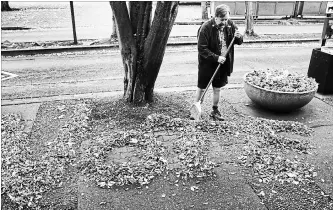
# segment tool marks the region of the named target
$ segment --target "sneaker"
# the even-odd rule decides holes
[[[214,120],[224,121],[224,119],[223,119],[221,114],[218,109],[214,109],[211,113],[210,117],[211,116]]]

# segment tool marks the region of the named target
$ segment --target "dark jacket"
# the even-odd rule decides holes
[[[198,54],[199,66],[199,71],[210,71],[214,72],[218,65],[218,58],[221,53],[221,49],[218,32],[218,28],[216,25],[214,18],[212,18],[202,24],[198,31],[198,48],[199,56]],[[233,72],[234,52],[234,46],[232,46],[227,56],[226,57],[226,61],[223,66],[223,71],[227,71],[228,77]],[[228,20],[227,25],[224,29],[224,34],[226,38],[227,46],[229,46],[232,39],[234,35],[236,29],[238,29],[236,25],[230,20]],[[235,39],[234,43],[240,45],[243,43],[243,37]],[[219,70],[221,71],[222,66]]]

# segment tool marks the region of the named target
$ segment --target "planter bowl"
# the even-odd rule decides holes
[[[262,107],[273,111],[284,112],[289,112],[302,107],[309,103],[313,98],[318,88],[318,84],[315,89],[305,92],[286,92],[270,90],[251,84],[245,80],[249,72],[244,77],[244,88],[247,95],[252,101]]]

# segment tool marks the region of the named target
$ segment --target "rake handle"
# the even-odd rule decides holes
[[[207,86],[208,87],[206,87],[204,92],[200,98],[200,100],[199,100],[201,104],[203,101],[203,99],[207,91],[213,80],[219,69],[221,65],[221,64],[220,62],[214,73]],[[235,36],[234,36],[231,42],[228,47],[225,55],[227,55],[228,54],[230,50],[232,45],[233,45],[235,38]]]

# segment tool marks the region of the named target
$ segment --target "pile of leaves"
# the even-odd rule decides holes
[[[46,165],[34,159],[30,146],[29,138],[27,133],[23,132],[25,125],[24,121],[20,115],[16,114],[8,114],[2,116],[1,131],[1,138],[2,136],[1,145],[2,150],[1,157],[2,161],[1,168],[2,172],[1,181],[1,191],[7,195],[13,202],[21,206],[27,205],[33,207],[36,201],[41,198],[41,193],[47,190],[51,180],[45,180],[45,177],[41,177],[40,174],[41,170],[45,169]]]
[[[178,168],[174,169],[176,176],[184,179],[191,178],[201,178],[205,177],[214,176],[213,170],[217,165],[216,163],[210,160],[207,154],[207,148],[210,143],[205,137],[205,135],[201,134],[184,134],[173,143],[173,148],[181,164]]]
[[[37,42],[11,42],[7,40],[5,40],[5,41],[1,43],[1,48],[4,49],[24,49],[28,48],[33,49],[39,49],[51,47],[55,47],[70,46],[74,45],[72,41],[55,41]],[[77,45],[81,45],[83,44],[79,42]]]
[[[255,70],[246,75],[246,81],[253,85],[269,90],[285,92],[296,92],[298,93],[316,90],[318,86],[314,78],[310,78],[304,75],[293,74],[288,72],[286,69],[285,71],[279,70],[271,70],[267,69],[267,71],[259,70]]]
[[[239,160],[240,165],[251,167],[261,180],[270,181],[274,179],[300,181],[309,177],[313,178],[314,172],[309,165],[296,160],[288,160],[285,155],[288,150],[306,154],[309,148],[308,142],[286,137],[280,133],[291,133],[303,136],[310,136],[313,131],[301,123],[290,121],[281,121],[241,116],[235,116],[225,121],[221,122],[206,120],[195,122],[182,118],[174,117],[164,114],[148,114],[145,120],[128,130],[121,126],[120,131],[116,129],[113,133],[107,132],[103,137],[97,136],[91,141],[91,145],[84,155],[80,165],[85,174],[96,180],[100,187],[110,187],[114,185],[139,184],[147,184],[155,177],[165,172],[172,172],[185,179],[189,178],[213,176],[213,169],[218,165],[210,160],[207,154],[212,139],[227,145],[231,145],[236,142],[247,145]],[[109,161],[108,156],[114,149],[120,147],[132,147],[136,148],[134,156],[138,157],[138,161],[119,163]],[[159,140],[158,135],[172,135],[177,137],[169,139],[170,143]],[[110,114],[112,118],[105,122],[114,125],[113,120],[117,113],[114,109],[114,113]],[[146,112],[157,111],[147,107]],[[299,172],[293,178],[293,169]],[[96,117],[97,121],[102,119]],[[107,114],[103,118],[107,118]]]
[[[297,184],[312,181],[317,174],[315,171],[313,166],[300,159],[297,155],[292,158],[288,158],[286,154],[290,151],[292,151],[298,154],[308,154],[310,147],[309,142],[305,140],[292,139],[278,133],[284,132],[291,133],[306,137],[311,135],[313,131],[303,124],[301,123],[290,121],[284,121],[268,120],[250,117],[251,121],[247,121],[248,125],[241,125],[242,129],[247,133],[252,135],[248,143],[244,148],[243,154],[238,157],[240,165],[251,168],[256,176],[258,176],[259,182],[267,183],[272,181],[287,182]]]
[[[139,131],[131,130],[129,131],[114,131],[112,135],[105,138],[95,138],[89,147],[84,152],[78,166],[82,173],[95,180],[98,186],[104,188],[109,188],[114,185],[121,186],[131,184],[148,184],[151,179],[160,174],[165,170],[166,164],[165,166],[166,161],[164,155],[165,148],[154,138]],[[112,161],[111,162],[107,162],[108,155],[113,149],[126,146],[139,148],[141,152],[136,154],[140,161],[132,162],[128,161],[128,162],[117,163]]]
[[[1,186],[2,193],[9,197],[15,203],[21,208],[26,207],[39,208],[38,204],[44,193],[50,190],[61,186],[64,179],[65,171],[70,164],[74,165],[77,157],[78,157],[75,151],[77,146],[81,144],[82,139],[86,138],[88,127],[89,108],[84,104],[79,104],[72,108],[75,114],[71,117],[69,122],[60,129],[58,137],[52,142],[47,142],[37,149],[43,151],[41,156],[38,155],[39,152],[35,151],[34,139],[30,139],[29,134],[24,131],[25,123],[21,116],[16,114],[12,114],[2,115],[1,136],[2,137],[1,144],[2,151],[1,156],[2,161],[1,168],[2,172],[1,181]],[[66,107],[60,107],[62,110]]]
[[[203,135],[195,132],[195,126],[188,120],[177,118],[173,118],[163,114],[152,114],[147,116],[146,120],[135,130],[126,130],[116,131],[103,138],[99,136],[92,140],[88,149],[86,149],[79,164],[80,170],[89,177],[96,181],[98,186],[105,188],[111,188],[113,185],[120,186],[131,184],[138,184],[142,185],[147,184],[155,177],[163,173],[175,172],[176,176],[184,179],[196,177],[205,177],[213,175],[213,169],[216,165],[207,156],[208,141]],[[126,161],[119,163],[112,161],[108,161],[108,156],[114,149],[121,147],[136,147],[136,153],[130,155],[135,155],[139,161]],[[172,132],[177,137],[171,142],[164,142],[158,139],[153,133],[162,131]],[[173,164],[172,168],[170,164]]]

